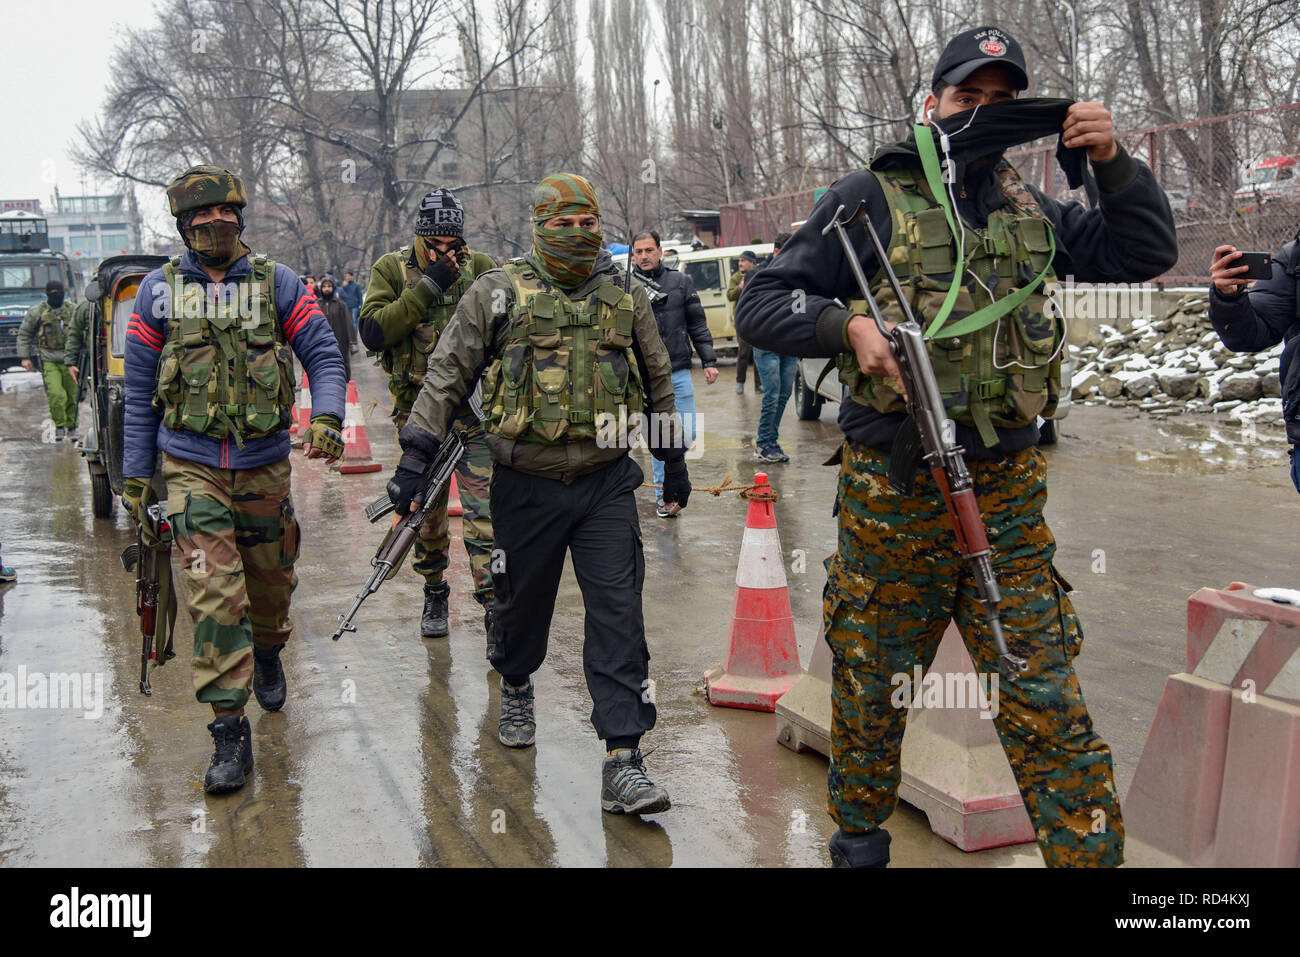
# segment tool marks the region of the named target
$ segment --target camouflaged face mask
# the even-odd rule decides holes
[[[240,239],[241,228],[238,224],[223,220],[214,220],[200,225],[191,225],[184,231],[187,244],[202,265],[218,268],[228,268],[240,258],[251,251]]]
[[[592,273],[596,259],[603,245],[602,232],[588,230],[577,227],[550,228],[535,224],[533,231],[533,262],[561,287],[571,289],[581,285]]]

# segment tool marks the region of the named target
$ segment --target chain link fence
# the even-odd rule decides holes
[[[1275,251],[1300,229],[1300,102],[1277,107],[1119,133],[1119,139],[1131,154],[1149,164],[1168,196],[1175,216],[1180,254],[1176,266],[1155,281],[1162,285],[1207,285],[1214,248],[1226,242],[1244,250]],[[766,242],[806,217],[822,191],[811,189],[720,206],[720,246]],[[1055,141],[1007,153],[1026,180],[1061,201],[1089,202],[1085,189],[1069,190],[1055,158]]]
[[[1278,107],[1119,133],[1118,138],[1130,153],[1151,167],[1173,207],[1179,243],[1179,260],[1172,270],[1155,280],[1162,285],[1207,285],[1214,248],[1229,243],[1240,249],[1275,251],[1300,229],[1300,102]],[[1069,190],[1054,156],[1055,142],[1007,154],[1027,180],[1058,200],[1088,202],[1085,190]]]

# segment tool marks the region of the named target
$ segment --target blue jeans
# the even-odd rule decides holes
[[[676,407],[683,423],[685,438],[688,444],[693,443],[695,432],[695,404],[691,368],[673,371],[672,376]],[[652,456],[653,483],[662,487],[664,475],[664,464]],[[662,490],[656,490],[656,501],[662,501]]]
[[[763,389],[763,398],[757,434],[757,443],[760,449],[778,442],[779,423],[792,393],[798,359],[791,356],[784,356],[771,351],[755,348],[753,352],[755,366],[760,376]]]
[[[1300,492],[1300,455],[1296,454],[1300,446],[1293,446],[1289,453],[1291,457],[1291,476],[1294,484],[1298,492]]]

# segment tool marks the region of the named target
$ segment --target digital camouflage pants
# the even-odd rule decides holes
[[[489,503],[492,465],[483,427],[475,418],[472,425],[458,419],[455,426],[466,430],[466,453],[455,471],[460,499],[463,509],[463,536],[477,600],[481,602],[491,597],[493,592],[490,565],[493,537]],[[423,525],[413,547],[412,567],[431,584],[440,583],[449,564],[450,532],[447,512],[449,487],[441,495]],[[398,434],[409,419],[409,411],[399,411],[394,419]]]
[[[928,472],[919,473],[914,496],[899,496],[887,486],[888,453],[847,441],[842,448],[837,505],[839,524],[837,553],[827,560],[828,579],[824,595],[824,633],[833,653],[832,744],[828,802],[831,816],[845,831],[860,832],[879,827],[894,811],[901,774],[900,759],[907,709],[892,706],[893,676],[931,665],[948,620],[955,620],[979,675],[997,671],[996,652],[966,562],[961,559],[943,500]],[[1028,671],[998,685],[998,712],[993,720],[1036,833],[1041,853],[1049,866],[1114,866],[1123,862],[1123,827],[1109,747],[1094,731],[1072,664],[1083,638],[1065,583],[1052,564],[1056,543],[1041,514],[1046,500],[1046,463],[1036,448],[993,461],[970,461],[969,467],[987,528],[1002,597],[1001,618],[1010,652],[1028,660]]]
[[[247,702],[253,670],[253,644],[271,646],[286,643],[293,627],[289,615],[291,593],[298,583],[293,569],[299,551],[299,531],[290,494],[290,463],[288,459],[257,468],[234,470],[213,467],[163,454],[163,476],[167,485],[167,502],[176,548],[181,558],[186,601],[194,626],[192,677],[197,699],[224,710],[238,710]]]
[[[55,428],[75,428],[78,422],[77,387],[66,365],[44,360],[41,371],[52,423]]]

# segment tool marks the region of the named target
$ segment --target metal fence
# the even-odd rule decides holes
[[[1156,280],[1162,285],[1207,284],[1213,249],[1226,242],[1243,249],[1275,251],[1300,228],[1300,102],[1283,106],[1119,133],[1119,139],[1130,153],[1148,164],[1171,200],[1178,234],[1180,256],[1174,268]],[[767,241],[808,215],[821,191],[811,189],[720,206],[720,244],[725,246]],[[1087,201],[1084,190],[1070,191],[1055,158],[1055,140],[1042,145],[1007,153],[1026,179],[1057,199]]]
[[[796,192],[724,205],[720,207],[719,245],[724,247],[771,242],[778,233],[791,230],[792,223],[801,221],[807,217],[822,190],[810,189]]]
[[[1148,164],[1171,200],[1179,241],[1179,259],[1175,267],[1156,281],[1162,284],[1208,284],[1213,250],[1225,242],[1243,249],[1275,251],[1300,228],[1300,102],[1283,106],[1125,132],[1117,136],[1131,154]],[[1026,179],[1057,199],[1087,201],[1084,190],[1069,191],[1054,157],[1055,141],[1042,146],[1007,153]]]

